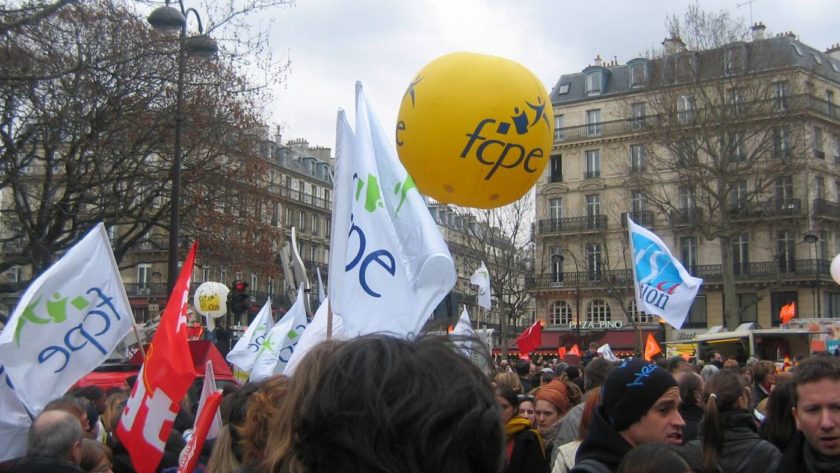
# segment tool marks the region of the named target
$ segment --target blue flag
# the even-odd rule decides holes
[[[674,328],[680,329],[683,324],[703,280],[690,275],[678,260],[674,258],[660,238],[645,228],[636,224],[628,217],[628,221],[631,253],[633,257],[633,266],[635,294],[638,310],[661,317]]]

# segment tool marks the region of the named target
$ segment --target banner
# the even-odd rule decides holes
[[[459,320],[451,333],[452,336],[459,337],[473,337],[475,333],[472,327],[467,309],[464,307],[460,316]],[[462,352],[468,355],[471,354],[472,342],[467,340],[458,340],[456,343],[456,347]]]
[[[298,289],[296,301],[283,318],[274,325],[259,348],[256,359],[252,367],[249,381],[253,382],[263,380],[276,374],[282,374],[301,336],[307,327],[307,322],[304,298],[308,296],[304,292],[303,284]]]
[[[173,425],[174,420],[180,409],[180,402],[185,396],[195,377],[195,371],[187,339],[187,312],[189,285],[192,275],[197,244],[191,247],[168,301],[157,330],[147,352],[147,357],[141,368],[117,429],[117,435],[129,452],[133,464],[137,473],[153,473],[161,460],[165,444]]]
[[[226,360],[243,371],[250,371],[257,357],[259,351],[273,324],[271,305],[271,300],[269,297],[259,312],[230,352],[226,355]]]
[[[475,270],[470,279],[470,284],[478,286],[478,305],[488,310],[491,310],[491,287],[490,282],[489,273],[483,260],[480,267]]]
[[[389,332],[400,337],[417,335],[436,306],[454,288],[456,273],[450,252],[414,183],[401,164],[394,149],[393,130],[386,134],[369,107],[360,82],[356,84],[356,132],[351,130],[343,112],[338,113],[336,149],[335,197],[329,271],[329,296],[333,313],[343,318],[346,333],[353,336],[375,332]]]
[[[328,297],[319,307],[306,329],[300,338],[290,358],[283,371],[283,375],[291,377],[299,363],[312,348],[326,339],[327,329],[328,310],[330,301]],[[332,338],[337,339],[342,339],[346,338],[346,334],[344,330],[343,320],[337,314],[333,314]]]
[[[134,318],[110,244],[104,225],[99,223],[61,258],[33,282],[24,293],[0,336],[1,362],[20,399],[32,413],[39,413],[48,402],[64,393],[77,381],[103,362],[132,328]]]
[[[633,272],[637,310],[662,317],[668,324],[677,329],[681,329],[703,280],[690,275],[678,260],[672,256],[666,245],[655,234],[633,222],[629,215],[627,219],[629,230],[631,255],[633,255]]]
[[[609,344],[605,344],[597,349],[597,352],[601,357],[610,361],[619,361],[618,357],[614,355]]]

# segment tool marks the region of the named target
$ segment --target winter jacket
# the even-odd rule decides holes
[[[610,472],[616,472],[623,458],[633,447],[604,419],[600,409],[596,409],[590,422],[588,435],[582,442],[576,454],[576,467],[572,469],[570,473],[578,473],[577,464],[584,460],[594,460],[604,465]]]
[[[698,438],[699,428],[702,421],[704,412],[703,409],[695,405],[683,404],[679,410],[681,416],[685,422],[685,426],[683,429],[683,443],[685,444]]]
[[[503,473],[549,473],[549,465],[538,433],[528,427],[527,419],[515,418],[505,426],[507,437],[507,447],[510,452],[509,459]]]
[[[781,459],[781,452],[772,444],[763,439],[758,435],[756,425],[750,412],[739,410],[721,412],[724,428],[724,441],[719,453],[716,469],[709,471],[703,465],[702,430],[699,438],[686,444],[682,450],[684,457],[692,469],[698,472],[717,473],[766,473],[774,471]]]
[[[576,453],[582,441],[577,440],[558,446],[555,450],[555,458],[552,466],[551,473],[568,473],[574,466]]]
[[[774,473],[824,473],[840,471],[840,460],[835,460],[827,464],[822,464],[815,458],[813,453],[806,453],[806,449],[810,451],[810,447],[806,447],[806,440],[802,432],[798,432],[784,451],[778,468]]]
[[[39,457],[29,457],[24,459],[9,471],[12,473],[83,473],[81,469],[76,465],[64,460]]]

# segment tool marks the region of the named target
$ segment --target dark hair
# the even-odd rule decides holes
[[[794,372],[794,381],[796,388],[800,385],[819,381],[826,378],[835,381],[840,379],[840,358],[829,355],[814,355],[802,361],[796,368]],[[796,406],[798,399],[798,393],[794,389],[793,396],[793,405]]]
[[[519,403],[529,399],[523,395],[521,401],[519,396],[508,386],[497,386],[495,390],[495,394],[503,398],[514,408],[514,412],[518,414],[519,407]],[[533,402],[533,397],[531,397],[531,402]]]
[[[530,373],[530,369],[531,363],[525,360],[519,360],[516,364],[516,371],[519,376],[526,376]]]
[[[80,397],[88,399],[91,402],[95,402],[106,397],[104,390],[98,386],[94,385],[90,385],[85,387],[79,388],[73,392],[73,397]]]
[[[703,380],[700,375],[693,371],[686,371],[675,376],[678,384],[681,400],[683,404],[696,405],[696,394],[701,393],[703,388]]]
[[[544,372],[540,374],[540,385],[545,385],[549,383],[556,378],[556,375],[552,372]]]
[[[517,394],[517,405],[521,405],[522,403],[527,402],[535,403],[535,396],[528,394]]]
[[[740,397],[746,394],[745,381],[740,374],[732,370],[721,370],[713,375],[705,385],[704,394],[705,406],[702,424],[702,439],[703,461],[705,468],[709,471],[714,471],[724,442],[724,421],[720,413],[737,409],[737,404]]]
[[[498,471],[502,465],[504,436],[497,402],[487,377],[466,357],[454,351],[446,337],[421,336],[411,341],[383,335],[369,335],[347,341],[324,359],[315,388],[299,401],[299,414],[293,426],[292,454],[297,457],[306,473],[341,472],[471,472]],[[462,439],[486,439],[472,444],[470,449],[463,449]],[[480,343],[472,342],[473,349],[482,349]]]
[[[753,382],[757,385],[761,385],[769,374],[773,373],[775,370],[775,364],[769,361],[765,360],[760,360],[753,365],[752,370],[752,376]]]
[[[104,444],[98,441],[90,439],[83,439],[82,444],[81,457],[79,465],[80,469],[86,472],[90,472],[100,464],[103,459],[107,459],[111,463],[113,456],[110,448]]]
[[[685,473],[691,471],[689,466],[683,458],[666,445],[655,443],[645,443],[634,448],[625,455],[618,469],[618,473]]]
[[[778,383],[772,391],[767,399],[765,420],[762,424],[761,431],[762,437],[776,446],[783,451],[795,435],[797,430],[793,416],[791,414],[791,409],[794,405],[795,385],[793,381],[783,381]]]
[[[588,392],[593,389],[601,386],[609,374],[615,367],[614,363],[606,359],[598,357],[589,362],[585,368],[584,373],[584,390]]]

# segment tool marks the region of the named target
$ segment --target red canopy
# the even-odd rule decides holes
[[[233,381],[234,379],[232,371],[229,366],[213,343],[208,340],[190,340],[189,346],[196,374],[196,376],[203,376],[205,372],[205,368],[207,360],[212,361],[214,372],[216,379]],[[139,366],[143,361],[142,355],[139,351],[132,356],[128,363]],[[148,350],[148,344],[144,347]]]

